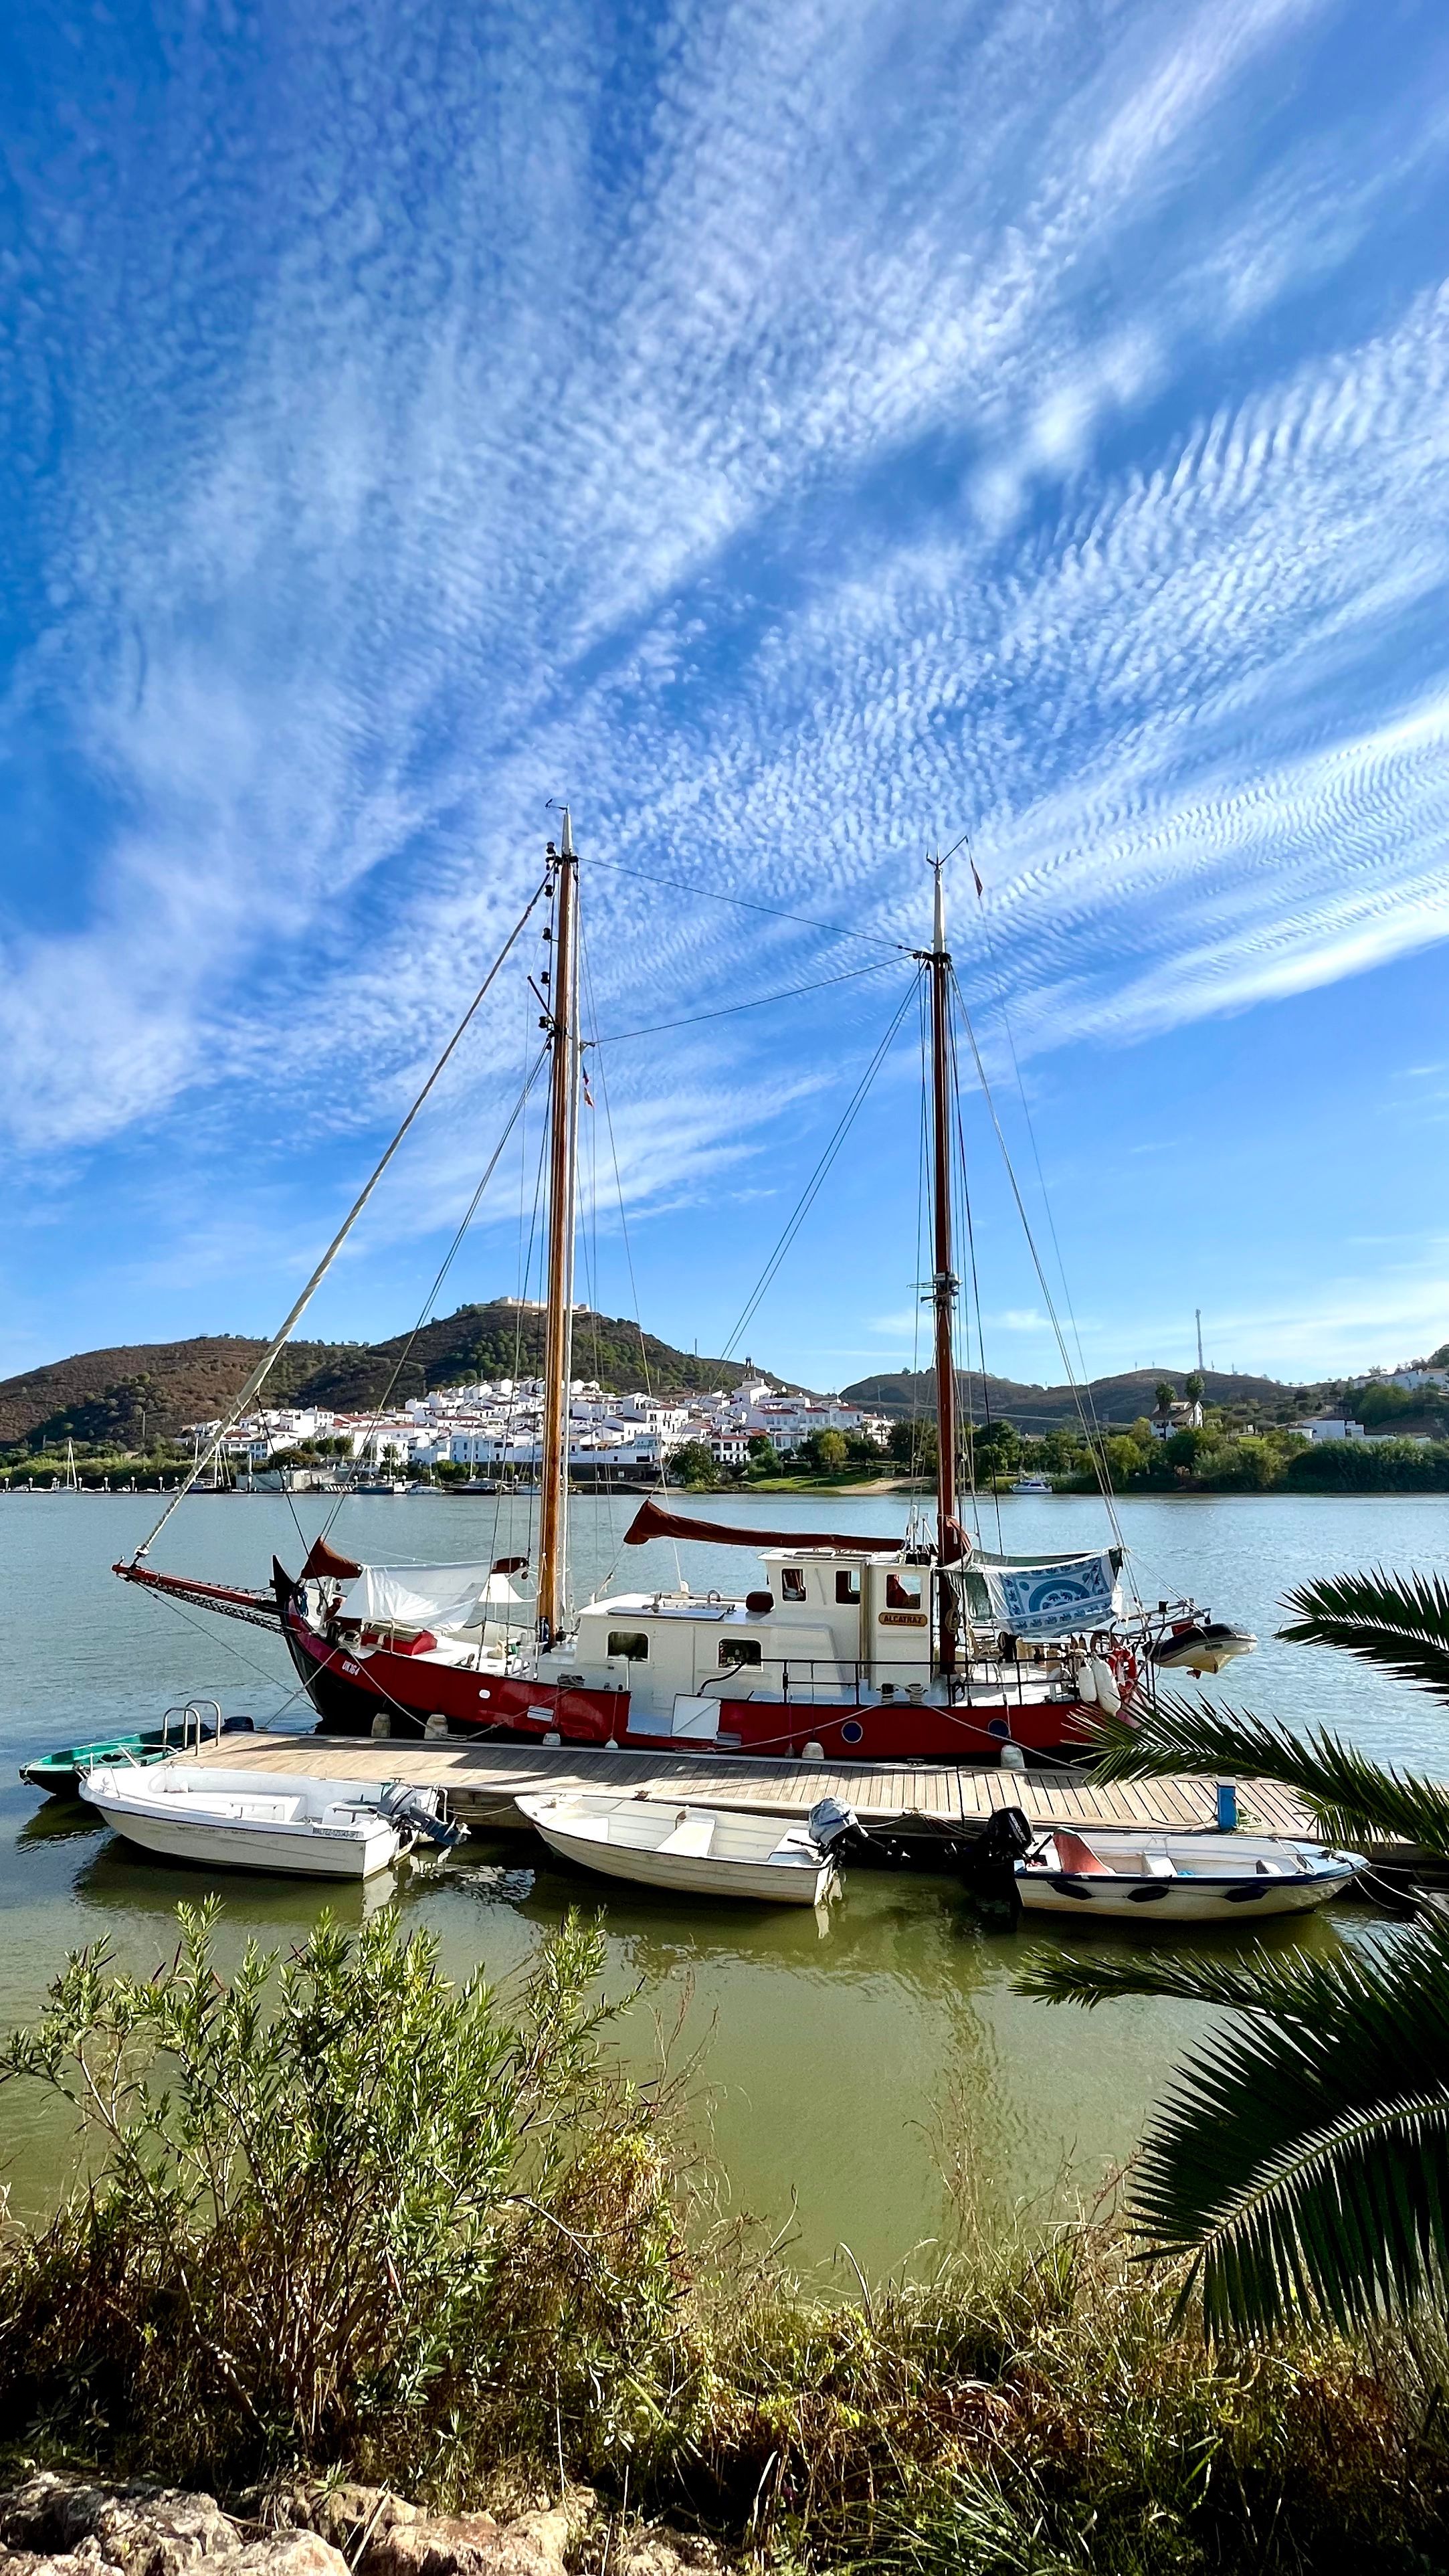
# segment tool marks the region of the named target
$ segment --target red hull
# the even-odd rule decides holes
[[[956,1708],[906,1701],[822,1705],[757,1698],[721,1699],[718,1737],[681,1739],[655,1718],[630,1724],[630,1694],[480,1674],[379,1647],[360,1657],[329,1641],[304,1620],[293,1595],[284,1602],[283,1628],[293,1659],[325,1726],[344,1733],[369,1733],[374,1715],[386,1715],[398,1732],[421,1731],[431,1717],[445,1720],[450,1730],[537,1740],[552,1732],[569,1744],[708,1754],[797,1755],[814,1743],[830,1761],[991,1760],[1008,1741],[1034,1753],[1069,1753],[1084,1741],[1079,1721],[1089,1713],[1077,1703],[1006,1699]]]

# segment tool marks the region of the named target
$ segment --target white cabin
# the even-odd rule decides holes
[[[540,1676],[630,1692],[630,1725],[656,1733],[662,1720],[675,1734],[717,1736],[720,1700],[758,1697],[825,1706],[926,1697],[932,1685],[931,1565],[904,1561],[900,1554],[865,1556],[818,1549],[762,1551],[767,1586],[738,1597],[688,1592],[620,1594],[582,1609],[572,1638],[540,1660]]]

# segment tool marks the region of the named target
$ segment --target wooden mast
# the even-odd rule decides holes
[[[559,846],[548,850],[557,875],[551,984],[551,1045],[548,1260],[538,1557],[537,1634],[543,1648],[556,1642],[564,1629],[575,1237],[575,1199],[579,1062],[577,928],[577,858],[572,845],[570,812],[562,811]]]
[[[933,944],[925,956],[931,991],[932,1093],[933,1266],[931,1292],[934,1314],[934,1363],[938,1444],[937,1491],[939,1561],[945,1565],[964,1554],[964,1539],[958,1519],[956,1473],[956,1394],[953,1339],[954,1307],[959,1284],[953,1269],[951,1186],[952,1173],[950,1031],[951,956],[946,941],[943,862],[935,861]]]

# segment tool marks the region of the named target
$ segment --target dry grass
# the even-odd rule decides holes
[[[611,2060],[590,1935],[569,1925],[509,2009],[481,1988],[450,1989],[426,1943],[404,1942],[386,1915],[349,1943],[325,1926],[290,1966],[258,1960],[226,1985],[211,1967],[207,1926],[192,1921],[170,1977],[145,1988],[95,1961],[72,1966],[45,2029],[11,2045],[8,2070],[60,2085],[78,2099],[94,2176],[40,2233],[12,2230],[0,2262],[0,2410],[25,2449],[220,2487],[340,2465],[447,2503],[585,2476],[612,2502],[686,2518],[771,2567],[1154,2575],[1202,2570],[1421,2570],[1445,2562],[1449,2475],[1439,2343],[1309,2341],[1236,2360],[1172,2321],[1174,2285],[1131,2264],[1109,2215],[998,2236],[968,2225],[934,2277],[825,2305],[726,2232],[701,2236],[664,2089],[631,2086]]]

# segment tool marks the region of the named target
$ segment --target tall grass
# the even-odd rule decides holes
[[[446,2503],[583,2475],[606,2499],[691,2519],[771,2567],[997,2571],[1404,2570],[1441,2563],[1449,2533],[1449,2461],[1438,2356],[1395,2338],[1358,2346],[1309,2337],[1239,2360],[1171,2321],[1176,2284],[1132,2265],[1109,2218],[992,2238],[968,2226],[930,2281],[884,2285],[829,2304],[703,2221],[663,2087],[631,2085],[613,2059],[597,1935],[570,1921],[512,2000],[441,1977],[433,1945],[383,1913],[353,1937],[325,1922],[289,1961],[250,1951],[229,1982],[214,1965],[212,1913],[183,1913],[176,1960],[153,1981],[126,1977],[102,1951],[72,1960],[41,2026],[8,2044],[2,2074],[59,2088],[75,2104],[83,2176],[44,2228],[12,2231],[0,2254],[0,2417],[26,2449],[220,2487],[341,2465]]]

